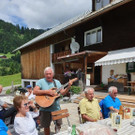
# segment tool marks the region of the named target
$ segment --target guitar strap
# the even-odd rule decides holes
[[[54,86],[57,88],[57,86],[55,80],[53,79]],[[57,97],[56,101],[58,99]],[[61,111],[61,106],[60,109]],[[61,94],[60,93],[60,95],[61,95]]]
[[[57,86],[55,80],[53,79],[54,86],[57,88]]]

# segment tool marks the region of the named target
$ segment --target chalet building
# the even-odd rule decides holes
[[[84,81],[87,85],[94,84],[99,84],[102,82],[107,85],[110,75],[110,70],[114,70],[114,74],[127,74],[126,66],[128,62],[135,62],[135,59],[128,58],[124,57],[122,62],[112,62],[112,60],[108,58],[110,53],[117,52],[116,50],[119,50],[118,53],[121,53],[120,49],[128,49],[133,47],[134,51],[135,41],[135,16],[134,18],[135,10],[135,0],[92,0],[92,11],[89,11],[81,15],[71,19],[53,28],[46,32],[23,45],[15,50],[20,50],[21,54],[22,78],[22,85],[25,86],[28,84],[35,86],[35,82],[39,79],[44,77],[43,71],[45,67],[50,66],[54,68],[55,72],[55,78],[59,79],[64,84],[64,73],[67,66],[74,71],[81,69],[84,75]],[[135,80],[135,73],[131,71],[131,79]],[[105,62],[103,63],[102,59],[104,58],[106,61],[106,56],[109,63]],[[119,58],[119,55],[114,55],[113,59]],[[125,55],[130,55],[132,49],[130,49],[128,54]],[[133,58],[135,58],[135,54],[134,52]]]

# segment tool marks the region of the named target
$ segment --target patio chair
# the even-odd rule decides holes
[[[80,107],[76,108],[78,109],[78,113],[79,119],[80,124],[84,123],[82,121],[82,117],[80,111]]]
[[[100,109],[101,107],[101,112],[103,116],[104,119],[104,112],[103,103],[104,99],[102,99],[99,103]]]
[[[68,109],[63,109],[61,110],[56,111],[52,112],[51,111],[52,119],[53,121],[58,120],[63,118],[67,118],[67,122],[69,127],[71,127],[70,122],[68,118],[69,116]],[[58,129],[56,124],[56,130]],[[57,132],[59,131],[55,131]]]

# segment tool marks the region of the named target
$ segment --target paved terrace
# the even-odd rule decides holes
[[[62,103],[64,102],[61,103],[61,108],[64,109],[68,109],[70,115],[69,117],[70,123],[71,125],[75,124],[76,126],[80,124],[79,122],[78,109],[77,109],[79,101],[83,98],[84,94],[82,94],[78,96],[73,102],[73,103],[66,102]],[[130,96],[126,94],[118,94],[118,98],[120,98],[120,101],[121,99],[123,105],[125,104],[127,106],[135,107],[135,95],[130,95]],[[109,94],[106,92],[99,91],[95,91],[95,97],[99,99],[100,100],[106,96],[107,95]],[[66,130],[68,125],[66,118],[63,119],[63,124],[61,130],[62,131]],[[51,127],[51,131],[52,135],[54,134],[54,125],[52,121]],[[6,99],[6,96],[8,101],[9,97],[10,96],[5,95],[1,96],[3,95],[0,96],[1,99],[4,98]],[[43,129],[42,127],[39,133],[40,135],[44,135],[43,133]]]
[[[77,127],[80,123],[79,120],[78,109],[77,109],[79,101],[83,98],[84,94],[82,94],[73,101],[76,103],[65,103],[61,104],[61,108],[64,109],[66,108],[66,110],[67,108],[70,114],[69,118],[71,125],[75,124]],[[118,94],[118,96],[116,97],[120,98],[120,101],[121,99],[123,105],[125,106],[134,107],[135,109],[135,95],[130,95],[130,96],[126,94]],[[106,92],[95,91],[95,97],[100,100],[104,98],[104,97],[108,95],[108,93]],[[63,123],[64,125],[62,127],[61,131],[63,131],[67,129],[67,124],[68,126],[66,118],[63,119]],[[52,122],[51,129],[53,135],[54,133],[54,125]]]

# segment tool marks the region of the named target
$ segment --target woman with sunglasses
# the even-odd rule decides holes
[[[32,119],[38,116],[39,115],[39,111],[38,110],[32,101],[28,101],[28,98],[25,96],[16,96],[13,101],[14,105],[14,106],[17,110],[18,111],[15,117],[14,124],[15,132],[20,135],[38,135],[38,130],[37,132],[35,121]],[[29,109],[30,105],[33,109],[32,113],[30,110],[29,112]]]

